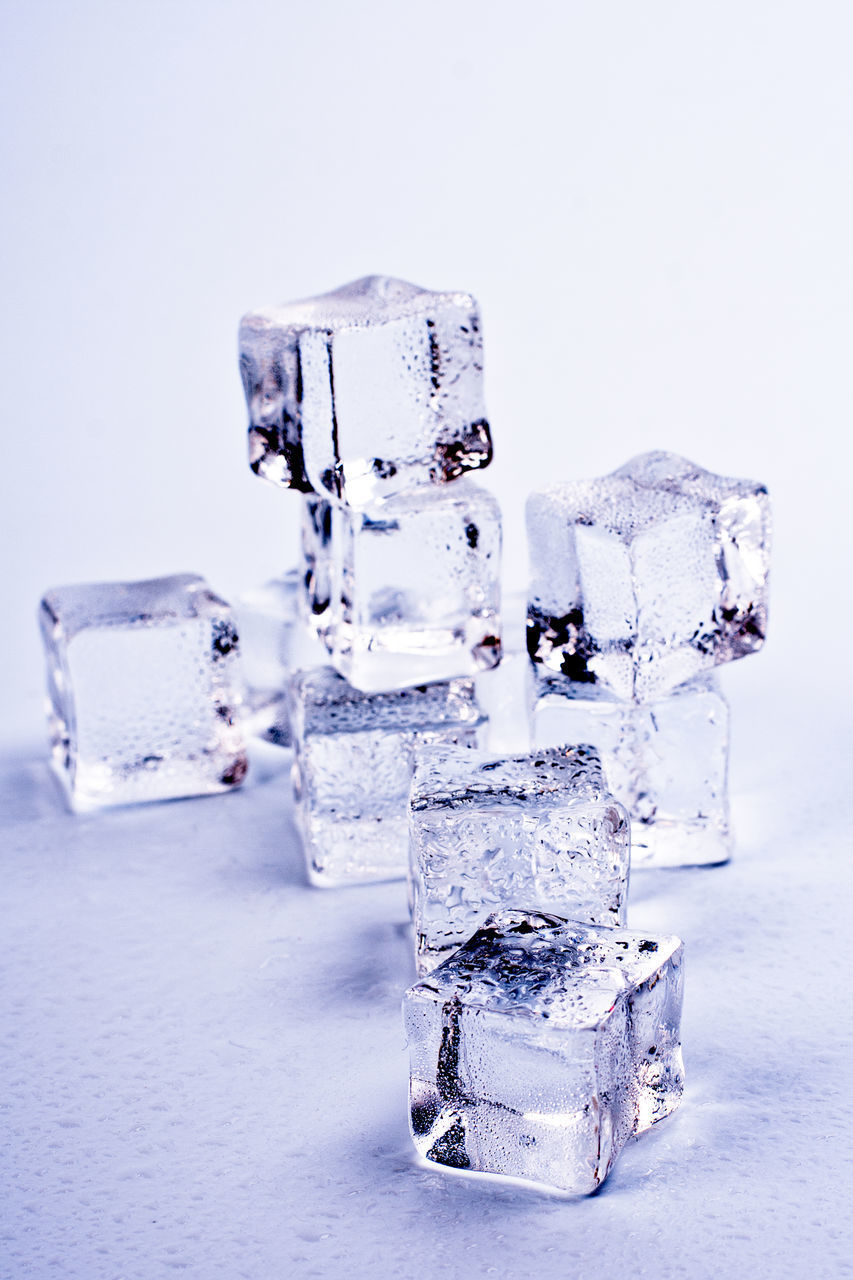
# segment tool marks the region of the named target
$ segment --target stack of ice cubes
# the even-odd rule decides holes
[[[501,670],[500,508],[466,473],[489,465],[493,446],[483,404],[481,335],[477,305],[466,293],[438,293],[374,275],[321,297],[249,314],[240,325],[240,362],[249,411],[250,464],[258,475],[300,495],[300,567],[230,607],[197,576],[55,589],[42,602],[54,764],[76,809],[223,791],[240,784],[247,770],[245,734],[258,731],[292,749],[296,811],[311,883],[328,886],[408,877],[418,979],[403,1001],[411,1059],[410,1130],[420,1155],[445,1167],[523,1177],[577,1194],[598,1188],[626,1142],[672,1112],[682,1097],[680,939],[626,930],[630,867],[725,862],[730,848],[727,789],[728,712],[714,669],[757,650],[764,641],[770,527],[766,490],[759,483],[715,476],[670,453],[644,454],[608,477],[546,488],[527,503],[532,576],[526,610],[527,644]],[[485,706],[502,721],[488,742]]]
[[[415,748],[430,743],[474,747],[483,721],[472,684],[475,673],[500,662],[500,510],[494,498],[464,474],[489,464],[493,451],[483,403],[481,334],[477,304],[466,292],[433,292],[387,277],[371,276],[317,298],[250,313],[240,324],[240,364],[249,412],[250,466],[260,477],[299,492],[302,509],[300,613],[326,652],[327,665],[301,671],[290,681],[288,719],[295,756],[293,773],[298,819],[312,882],[332,884],[405,877],[408,865],[406,809]]]
[[[717,476],[672,453],[654,452],[637,457],[612,474],[593,480],[560,484],[531,495],[526,508],[531,569],[527,625],[528,651],[533,664],[531,711],[533,742],[541,746],[582,740],[598,747],[611,788],[632,817],[632,864],[653,867],[720,863],[728,859],[731,846],[727,785],[729,712],[714,669],[759,650],[766,633],[770,518],[766,487],[756,482]]]
[[[681,1099],[681,943],[674,937],[650,937],[625,931],[630,844],[633,864],[654,867],[723,862],[730,852],[727,785],[728,711],[714,668],[760,649],[766,630],[770,518],[766,491],[761,484],[713,475],[674,455],[653,452],[598,480],[559,485],[531,496],[528,505],[531,580],[527,610],[529,752],[489,760],[446,747],[419,753],[410,800],[413,913],[419,981],[407,994],[404,1007],[411,1058],[410,1102],[412,1139],[425,1159],[459,1169],[515,1175],[581,1194],[599,1186],[624,1143],[670,1113]]]

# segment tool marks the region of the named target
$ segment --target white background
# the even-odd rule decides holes
[[[3,101],[2,324],[4,641],[1,733],[7,768],[8,1014],[4,1041],[10,1123],[0,1236],[0,1275],[115,1277],[387,1274],[428,1276],[547,1272],[563,1276],[849,1275],[849,963],[850,855],[850,357],[853,237],[851,10],[842,3],[285,3],[35,3],[4,5],[0,86]],[[286,775],[279,757],[265,758],[244,795],[75,821],[64,815],[41,765],[41,662],[32,615],[42,590],[57,583],[201,571],[225,594],[257,583],[292,563],[297,501],[249,474],[234,335],[243,310],[324,290],[371,271],[475,293],[482,306],[495,463],[488,477],[505,507],[508,578],[524,576],[523,497],[542,481],[601,473],[648,447],[674,448],[713,470],[766,480],[777,515],[770,643],[727,675],[735,728],[732,789],[741,847],[731,868],[637,884],[635,922],[682,932],[692,970],[684,1039],[691,1085],[681,1116],[626,1153],[604,1194],[576,1205],[422,1171],[410,1159],[403,1107],[405,1065],[395,1005],[408,974],[399,889],[309,894],[288,824]]]

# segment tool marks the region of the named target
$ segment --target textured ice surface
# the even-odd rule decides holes
[[[388,277],[370,276],[318,297],[245,315],[240,326],[240,363],[250,418],[250,464],[256,473],[280,485],[329,494],[357,506],[424,484],[448,481],[469,470],[487,465],[493,454],[482,391],[482,344],[477,304],[463,292],[432,292]]]
[[[483,720],[476,702],[473,681],[457,680],[371,696],[356,690],[329,667],[321,667],[295,674],[290,687],[290,716],[295,752],[293,778],[298,825],[301,833],[311,881],[321,886],[405,877],[408,866],[408,833],[407,806],[414,751],[420,744],[451,743],[475,747]]]
[[[593,744],[599,752],[610,788],[631,817],[631,857],[633,866],[666,867],[726,862],[731,851],[727,778],[730,710],[714,675],[698,677],[656,701],[641,704],[621,701],[602,688],[570,681],[565,677],[538,674],[543,668],[536,668],[530,680],[532,736],[536,746],[552,746],[581,740]]]
[[[500,568],[501,530],[500,509],[494,497],[468,479],[442,489],[424,489],[361,511],[329,503],[320,523],[331,520],[331,539],[324,545],[325,565],[314,576],[332,578],[331,620],[320,629],[336,669],[353,685],[370,693],[472,674],[495,665],[500,657]]]
[[[763,644],[766,627],[770,521],[766,489],[755,482],[716,476],[675,455],[658,452],[638,456],[610,476],[560,485],[531,495],[527,507],[531,576],[527,647],[534,660],[577,681],[604,685],[622,699],[652,700],[710,667],[750,654]]]
[[[53,765],[75,810],[223,791],[240,783],[248,767],[238,718],[242,690],[236,665],[238,639],[230,608],[197,576],[188,574],[147,581],[68,586],[49,591],[41,602],[39,617],[46,652],[49,713]]]
[[[679,939],[583,925],[554,916],[518,910],[495,913],[460,950],[405,994],[404,1015],[411,1060],[410,1095],[411,1132],[418,1151],[425,1158],[454,1168],[526,1178],[577,1194],[591,1193],[601,1184],[627,1139],[674,1111],[684,1090],[679,1028],[682,998],[682,947]]]
[[[631,834],[626,813],[607,791],[598,754],[589,746],[566,746],[498,760],[445,746],[419,752],[412,782],[410,813],[411,889],[418,971],[425,974],[465,941],[493,910],[520,905],[549,910],[589,923],[612,926],[625,924]]]

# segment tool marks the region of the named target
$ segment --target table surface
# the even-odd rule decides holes
[[[687,956],[684,1040],[688,1087],[679,1113],[624,1150],[604,1188],[588,1199],[569,1199],[498,1179],[451,1174],[417,1163],[407,1131],[407,1062],[399,1002],[414,973],[402,884],[327,890],[307,886],[289,797],[289,752],[258,746],[247,786],[228,796],[71,816],[48,772],[38,736],[6,744],[3,799],[5,1011],[2,1042],[6,1159],[3,1164],[0,1276],[143,1280],[176,1274],[208,1277],[335,1276],[347,1271],[394,1277],[529,1275],[540,1269],[575,1278],[710,1276],[834,1277],[851,1274],[850,1004],[843,994],[849,970],[845,913],[850,891],[848,758],[844,709],[821,708],[822,735],[811,733],[816,708],[754,692],[746,670],[733,672],[733,807],[738,836],[736,856],[726,867],[634,875],[629,923],[682,935]]]

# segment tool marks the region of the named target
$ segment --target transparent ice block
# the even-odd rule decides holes
[[[293,776],[297,816],[311,881],[318,886],[404,878],[408,867],[408,831],[407,806],[414,752],[420,744],[449,743],[477,747],[484,720],[477,705],[473,680],[456,680],[370,696],[355,689],[328,666],[296,673],[289,686],[290,718],[295,753]]]
[[[201,577],[185,574],[149,581],[66,586],[49,591],[41,602],[39,617],[47,661],[48,700],[53,765],[75,810],[225,791],[241,783],[248,767],[239,719],[243,686],[238,667],[238,638],[230,607],[212,591]]]
[[[583,745],[550,748],[524,755],[495,759],[445,746],[421,750],[416,759],[410,802],[411,894],[418,973],[427,973],[461,945],[493,910],[521,903],[590,923],[615,926],[625,924],[630,853],[630,828],[626,812],[608,791],[597,751]]]
[[[555,486],[530,496],[527,507],[531,576],[528,618],[528,649],[533,660],[578,682],[602,685],[624,700],[651,701],[713,666],[748,655],[762,646],[766,632],[770,521],[766,488],[758,483],[714,475],[675,455],[658,452],[641,455],[607,477]]]
[[[526,620],[527,608],[526,591],[511,588],[502,590],[501,611],[501,659],[498,665],[479,672],[476,677],[478,702],[489,719],[486,748],[493,755],[519,754],[530,750],[531,742],[528,703],[528,671],[531,665],[526,646]]]
[[[247,314],[240,325],[240,364],[250,417],[250,463],[254,472],[280,485],[332,496],[358,507],[420,485],[446,482],[491,461],[492,445],[482,397],[482,342],[477,304],[466,292],[434,292],[384,276],[368,276],[325,295]]]
[[[303,591],[303,572],[294,568],[280,577],[245,592],[235,600],[234,609],[240,640],[241,661],[245,683],[243,722],[246,732],[279,746],[288,747],[291,741],[287,705],[287,685],[293,671],[324,661],[325,652],[312,629],[306,626],[302,608]]]
[[[299,624],[300,572],[294,569],[240,595],[235,602],[234,609],[239,626],[241,663],[246,684],[250,689],[265,690],[282,689],[289,673],[293,668],[295,634]]]
[[[460,1170],[508,1175],[546,1184],[574,1194],[590,1194],[603,1182],[626,1141],[674,1111],[683,1093],[680,1023],[682,996],[682,946],[679,939],[584,925],[520,909],[495,913],[462,948],[405,994],[404,1017],[410,1053],[410,1126],[416,1149],[428,1160]]]
[[[610,788],[630,814],[633,867],[670,867],[727,862],[732,849],[727,780],[730,710],[714,675],[699,677],[655,701],[641,704],[621,701],[602,688],[534,672],[529,680],[533,743],[542,747],[583,740],[598,748]]]
[[[444,490],[424,489],[361,511],[334,504],[331,510],[332,533],[330,559],[335,580],[331,623],[323,635],[334,666],[353,685],[369,693],[469,675],[496,665],[500,656],[500,584],[501,522],[499,506],[493,496],[468,479]]]

